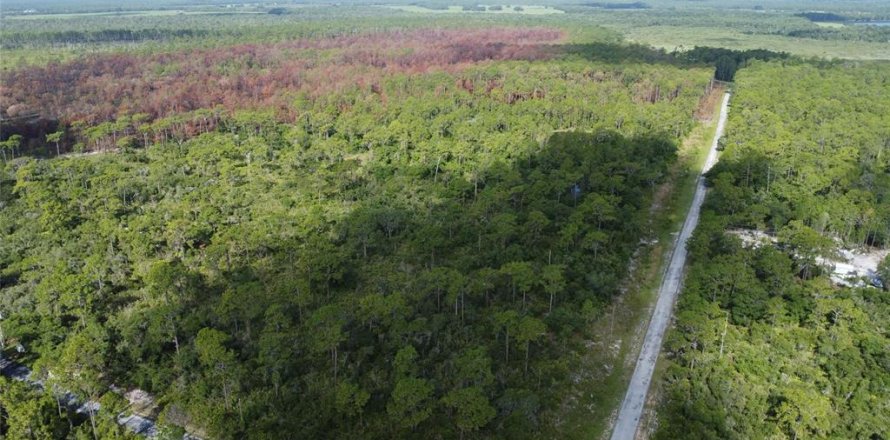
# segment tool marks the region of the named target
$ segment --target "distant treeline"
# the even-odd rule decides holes
[[[29,45],[80,44],[116,42],[132,42],[152,40],[163,40],[177,38],[184,38],[203,37],[209,34],[208,30],[186,29],[141,29],[137,30],[123,29],[104,29],[93,31],[77,31],[73,30],[53,32],[31,33],[12,33],[4,35],[0,47],[6,49],[17,48]]]
[[[826,12],[805,12],[799,13],[794,15],[798,17],[802,17],[814,22],[844,22],[850,20],[846,17],[838,14]]]
[[[408,4],[408,5],[421,7],[426,9],[437,10],[449,10],[449,4],[437,3],[414,2]]]
[[[714,78],[723,81],[733,81],[736,71],[746,66],[750,60],[755,59],[759,60],[786,59],[791,56],[787,53],[760,49],[740,51],[722,48],[704,47],[696,47],[692,50],[680,52],[666,52],[665,50],[637,44],[623,45],[607,43],[593,43],[581,45],[568,45],[563,48],[568,53],[575,54],[587,59],[613,63],[664,63],[677,65],[700,64],[713,65],[715,69]]]
[[[839,40],[852,41],[885,42],[890,41],[890,28],[883,26],[844,26],[837,28],[818,27],[810,29],[798,29],[776,32],[775,34],[789,37],[814,39],[823,40]]]
[[[723,81],[733,81],[736,71],[741,68],[746,66],[751,59],[762,60],[785,59],[789,57],[789,54],[782,52],[775,52],[767,50],[759,49],[740,51],[720,48],[702,47],[697,47],[689,51],[681,53],[681,57],[690,62],[713,64],[715,67],[715,79]]]
[[[582,4],[585,6],[594,8],[613,9],[648,9],[652,7],[644,2],[620,3],[595,2],[590,2]]]

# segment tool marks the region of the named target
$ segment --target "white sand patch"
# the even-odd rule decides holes
[[[890,253],[890,249],[862,248],[846,248],[840,247],[837,258],[817,258],[817,263],[832,271],[830,277],[833,282],[840,285],[861,287],[866,286],[873,286],[877,287],[882,285],[877,273],[877,268],[881,261]],[[759,230],[743,229],[733,229],[726,232],[740,238],[745,246],[756,248],[765,245],[776,245],[778,241],[774,235]]]

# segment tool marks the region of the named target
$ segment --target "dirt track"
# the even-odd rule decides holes
[[[717,144],[724,131],[730,95],[726,93],[723,98],[717,129],[707,158],[697,182],[693,200],[671,256],[668,268],[664,275],[658,291],[657,301],[633,375],[618,415],[611,438],[613,440],[633,440],[636,434],[666,329],[671,320],[673,307],[682,285],[683,273],[687,257],[686,243],[697,226],[706,191],[703,176],[717,161]]]

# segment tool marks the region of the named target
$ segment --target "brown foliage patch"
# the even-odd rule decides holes
[[[67,63],[19,70],[6,75],[0,88],[0,109],[29,108],[66,123],[81,121],[91,125],[130,114],[143,113],[152,119],[203,108],[221,107],[227,110],[246,108],[274,108],[286,112],[296,94],[316,97],[358,87],[383,95],[381,79],[392,74],[415,74],[436,71],[457,72],[473,64],[493,60],[535,60],[548,58],[553,52],[549,46],[564,37],[561,31],[541,28],[494,28],[474,30],[451,30],[431,29],[297,40],[271,44],[249,44],[220,48],[192,50],[146,56],[119,54],[94,56]]]

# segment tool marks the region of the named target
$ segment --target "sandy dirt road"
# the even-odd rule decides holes
[[[671,320],[673,307],[681,287],[687,255],[686,243],[697,226],[706,191],[703,175],[717,162],[717,143],[722,136],[726,123],[730,95],[726,93],[723,98],[716,132],[708,155],[697,181],[693,200],[671,255],[668,268],[664,274],[657,296],[657,300],[633,375],[621,407],[610,440],[633,440],[636,435],[655,367],[661,348],[664,335]]]

